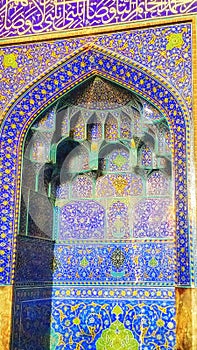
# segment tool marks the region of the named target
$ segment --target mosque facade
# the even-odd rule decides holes
[[[197,349],[197,294],[196,183],[197,67],[196,32],[197,8],[196,1],[184,0],[177,1],[91,0],[0,0],[0,134],[1,221],[0,244],[0,350],[23,350],[193,350]]]

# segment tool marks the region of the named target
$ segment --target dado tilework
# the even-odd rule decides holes
[[[103,349],[108,350],[109,345],[111,349],[117,349],[117,345],[121,346],[121,349],[141,349],[146,350],[158,348],[159,349],[173,349],[175,345],[175,317],[174,288],[163,288],[117,288],[113,289],[106,287],[93,288],[85,287],[62,287],[46,288],[39,288],[21,290],[17,289],[15,293],[16,303],[15,310],[16,327],[13,334],[13,349],[32,349],[36,346],[37,350],[50,349],[85,349]],[[48,313],[51,313],[51,324],[52,328],[49,348],[49,334]],[[19,338],[19,329],[23,330]]]
[[[54,300],[52,307],[52,341],[58,350],[65,344],[67,349],[76,349],[77,345],[82,349],[95,349],[100,350],[117,349],[117,344],[122,349],[140,349],[140,345],[142,349],[153,349],[157,346],[173,349],[175,342],[175,310],[173,302],[161,302],[156,301],[146,302],[120,301],[115,299],[111,300],[106,299],[97,301],[88,300],[88,297],[85,301],[81,300],[77,302],[74,300],[65,301],[64,305],[61,300]]]
[[[52,67],[64,60],[73,52],[92,43],[120,54],[124,57],[132,62],[136,62],[156,73],[167,81],[178,90],[189,109],[191,109],[192,103],[191,43],[191,24],[174,25],[142,30],[136,30],[125,32],[98,36],[86,37],[50,42],[21,45],[17,45],[9,47],[2,47],[0,51],[0,94],[0,111],[4,110],[6,105],[24,88],[31,83],[41,75],[50,71]]]

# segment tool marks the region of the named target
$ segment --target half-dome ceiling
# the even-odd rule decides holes
[[[135,96],[129,91],[103,78],[97,76],[92,79],[90,79],[86,82],[74,90],[69,96],[69,103],[75,106],[81,107],[87,109],[94,109],[101,110],[116,109],[129,103],[130,103],[139,110],[139,103],[140,103],[139,99]]]

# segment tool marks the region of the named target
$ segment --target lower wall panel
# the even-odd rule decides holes
[[[10,349],[10,336],[11,332],[12,306],[12,300],[13,286],[9,285],[11,286],[0,286],[0,349],[2,350],[6,350]]]
[[[15,289],[15,295],[13,317],[12,345],[12,349],[17,350],[50,350],[50,321],[51,309],[52,287],[43,287],[41,288],[33,286],[29,287],[22,287],[18,289]]]
[[[13,338],[12,350],[107,350],[156,350],[154,349],[167,350],[174,349],[176,340],[175,331],[176,326],[175,321],[175,297],[173,288],[147,288],[139,287],[139,288],[111,286],[102,286],[94,287],[90,286],[82,287],[53,286],[53,288],[47,287],[37,287],[18,287],[15,292],[15,304]]]

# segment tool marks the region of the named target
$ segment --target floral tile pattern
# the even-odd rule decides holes
[[[138,63],[156,73],[166,79],[173,87],[177,89],[188,107],[191,111],[192,98],[191,51],[191,24],[181,24],[183,25],[170,26],[141,30],[134,30],[131,32],[125,32],[105,35],[63,40],[46,43],[17,45],[0,49],[0,89],[1,93],[0,98],[0,110],[3,111],[17,93],[45,72],[51,70],[51,67],[64,60],[71,54],[82,47],[93,43],[99,46],[108,48],[112,51],[117,53]]]
[[[13,350],[29,349],[48,350],[50,345],[51,349],[93,350],[121,348],[134,350],[173,349],[175,345],[175,304],[174,285],[190,286],[194,279],[190,257],[192,247],[189,238],[189,218],[188,214],[187,181],[189,169],[190,146],[188,121],[191,117],[191,24],[182,24],[175,26],[166,26],[120,33],[57,41],[39,44],[22,45],[2,48],[0,52],[1,76],[0,88],[1,92],[0,102],[1,110],[6,113],[2,126],[0,155],[1,159],[0,172],[2,184],[2,197],[0,251],[0,284],[5,285],[16,282],[15,297]],[[96,233],[94,227],[87,243],[74,240],[73,235],[66,237],[64,229],[67,222],[63,220],[61,236],[63,242],[56,244],[46,241],[44,245],[41,239],[23,237],[18,239],[18,253],[15,281],[13,279],[16,247],[12,245],[18,230],[18,215],[23,141],[28,127],[39,114],[44,109],[83,80],[97,74],[130,89],[157,107],[168,122],[173,140],[174,198],[176,214],[176,243],[172,240],[174,228],[164,216],[158,229],[156,218],[159,205],[156,199],[138,203],[135,208],[134,218],[133,241],[129,235],[127,221],[128,215],[125,201],[109,202],[107,214],[112,227],[107,230],[112,241],[104,241],[96,245],[91,240]],[[166,179],[155,173],[149,184],[150,196],[158,194],[160,181],[165,185],[166,191],[170,192],[170,187]],[[127,154],[109,155],[110,166],[125,169],[127,165]],[[115,205],[117,212],[124,211],[125,231],[115,243],[113,225],[122,233],[122,227],[118,215],[114,218],[111,212]],[[103,224],[104,214],[101,206],[100,217],[100,239],[104,234]],[[81,210],[78,199],[78,206],[70,208],[58,208],[57,212],[69,209],[71,214],[70,221],[72,225],[72,210]],[[121,181],[114,177],[113,182],[118,195],[121,188]],[[88,225],[82,212],[77,227]],[[134,178],[139,193],[143,195],[143,184]],[[80,132],[80,123],[73,125],[79,138],[84,137]],[[12,98],[16,99],[18,93],[20,95],[10,110],[6,109]],[[140,217],[141,209],[140,204],[145,206],[147,216]],[[154,218],[149,217],[149,210],[151,206],[155,212]],[[172,202],[164,198],[163,204],[170,207]],[[59,188],[59,198],[68,190]],[[152,118],[158,119],[156,107],[154,112]],[[81,239],[87,239],[84,229]],[[20,92],[23,88],[27,89],[23,96]],[[73,242],[65,242],[69,237]],[[93,211],[96,205],[92,202]],[[128,132],[125,127],[122,132]],[[42,80],[38,79],[42,73]]]
[[[146,98],[157,106],[167,117],[169,122],[173,122],[174,128],[170,131],[176,135],[174,145],[175,149],[174,160],[175,177],[176,185],[175,191],[177,214],[177,252],[178,256],[177,271],[177,277],[180,283],[188,284],[190,280],[189,265],[187,202],[185,195],[187,192],[187,166],[185,159],[188,145],[186,145],[186,133],[185,114],[183,115],[181,104],[181,98],[179,104],[170,89],[142,71],[135,67],[126,64],[116,58],[106,55],[101,51],[91,49],[91,50],[79,54],[71,60],[63,64],[60,68],[44,78],[41,82],[31,88],[17,103],[7,116],[4,122],[2,132],[2,139],[1,156],[3,157],[2,164],[4,171],[2,175],[3,193],[3,209],[1,213],[3,223],[2,228],[4,237],[2,243],[6,248],[7,253],[3,255],[1,282],[10,280],[9,273],[10,265],[5,263],[6,259],[10,261],[9,254],[11,247],[14,206],[14,194],[17,189],[16,180],[16,174],[20,165],[18,158],[18,151],[22,145],[19,143],[19,135],[24,135],[24,126],[28,124],[36,114],[50,102],[50,99],[54,99],[68,90],[72,84],[76,84],[79,77],[94,74],[95,69],[103,75],[105,75],[112,79],[129,87]],[[185,265],[184,270],[182,267],[183,260]]]
[[[73,350],[77,348],[81,350],[90,349],[117,349],[117,345],[122,349],[128,349],[137,350],[141,349],[146,350],[158,348],[159,349],[174,349],[175,343],[175,315],[174,292],[174,288],[146,288],[124,288],[118,287],[115,289],[108,287],[96,287],[92,288],[84,287],[62,287],[45,288],[38,287],[33,290],[26,288],[26,290],[20,289],[16,289],[16,311],[15,315],[16,327],[13,337],[14,341],[14,345],[13,349],[29,349],[34,347],[38,350],[49,349],[49,331],[48,314],[52,313],[51,322],[52,329],[50,335],[50,349],[56,349],[60,350],[64,348]],[[19,338],[19,328],[22,332]]]

